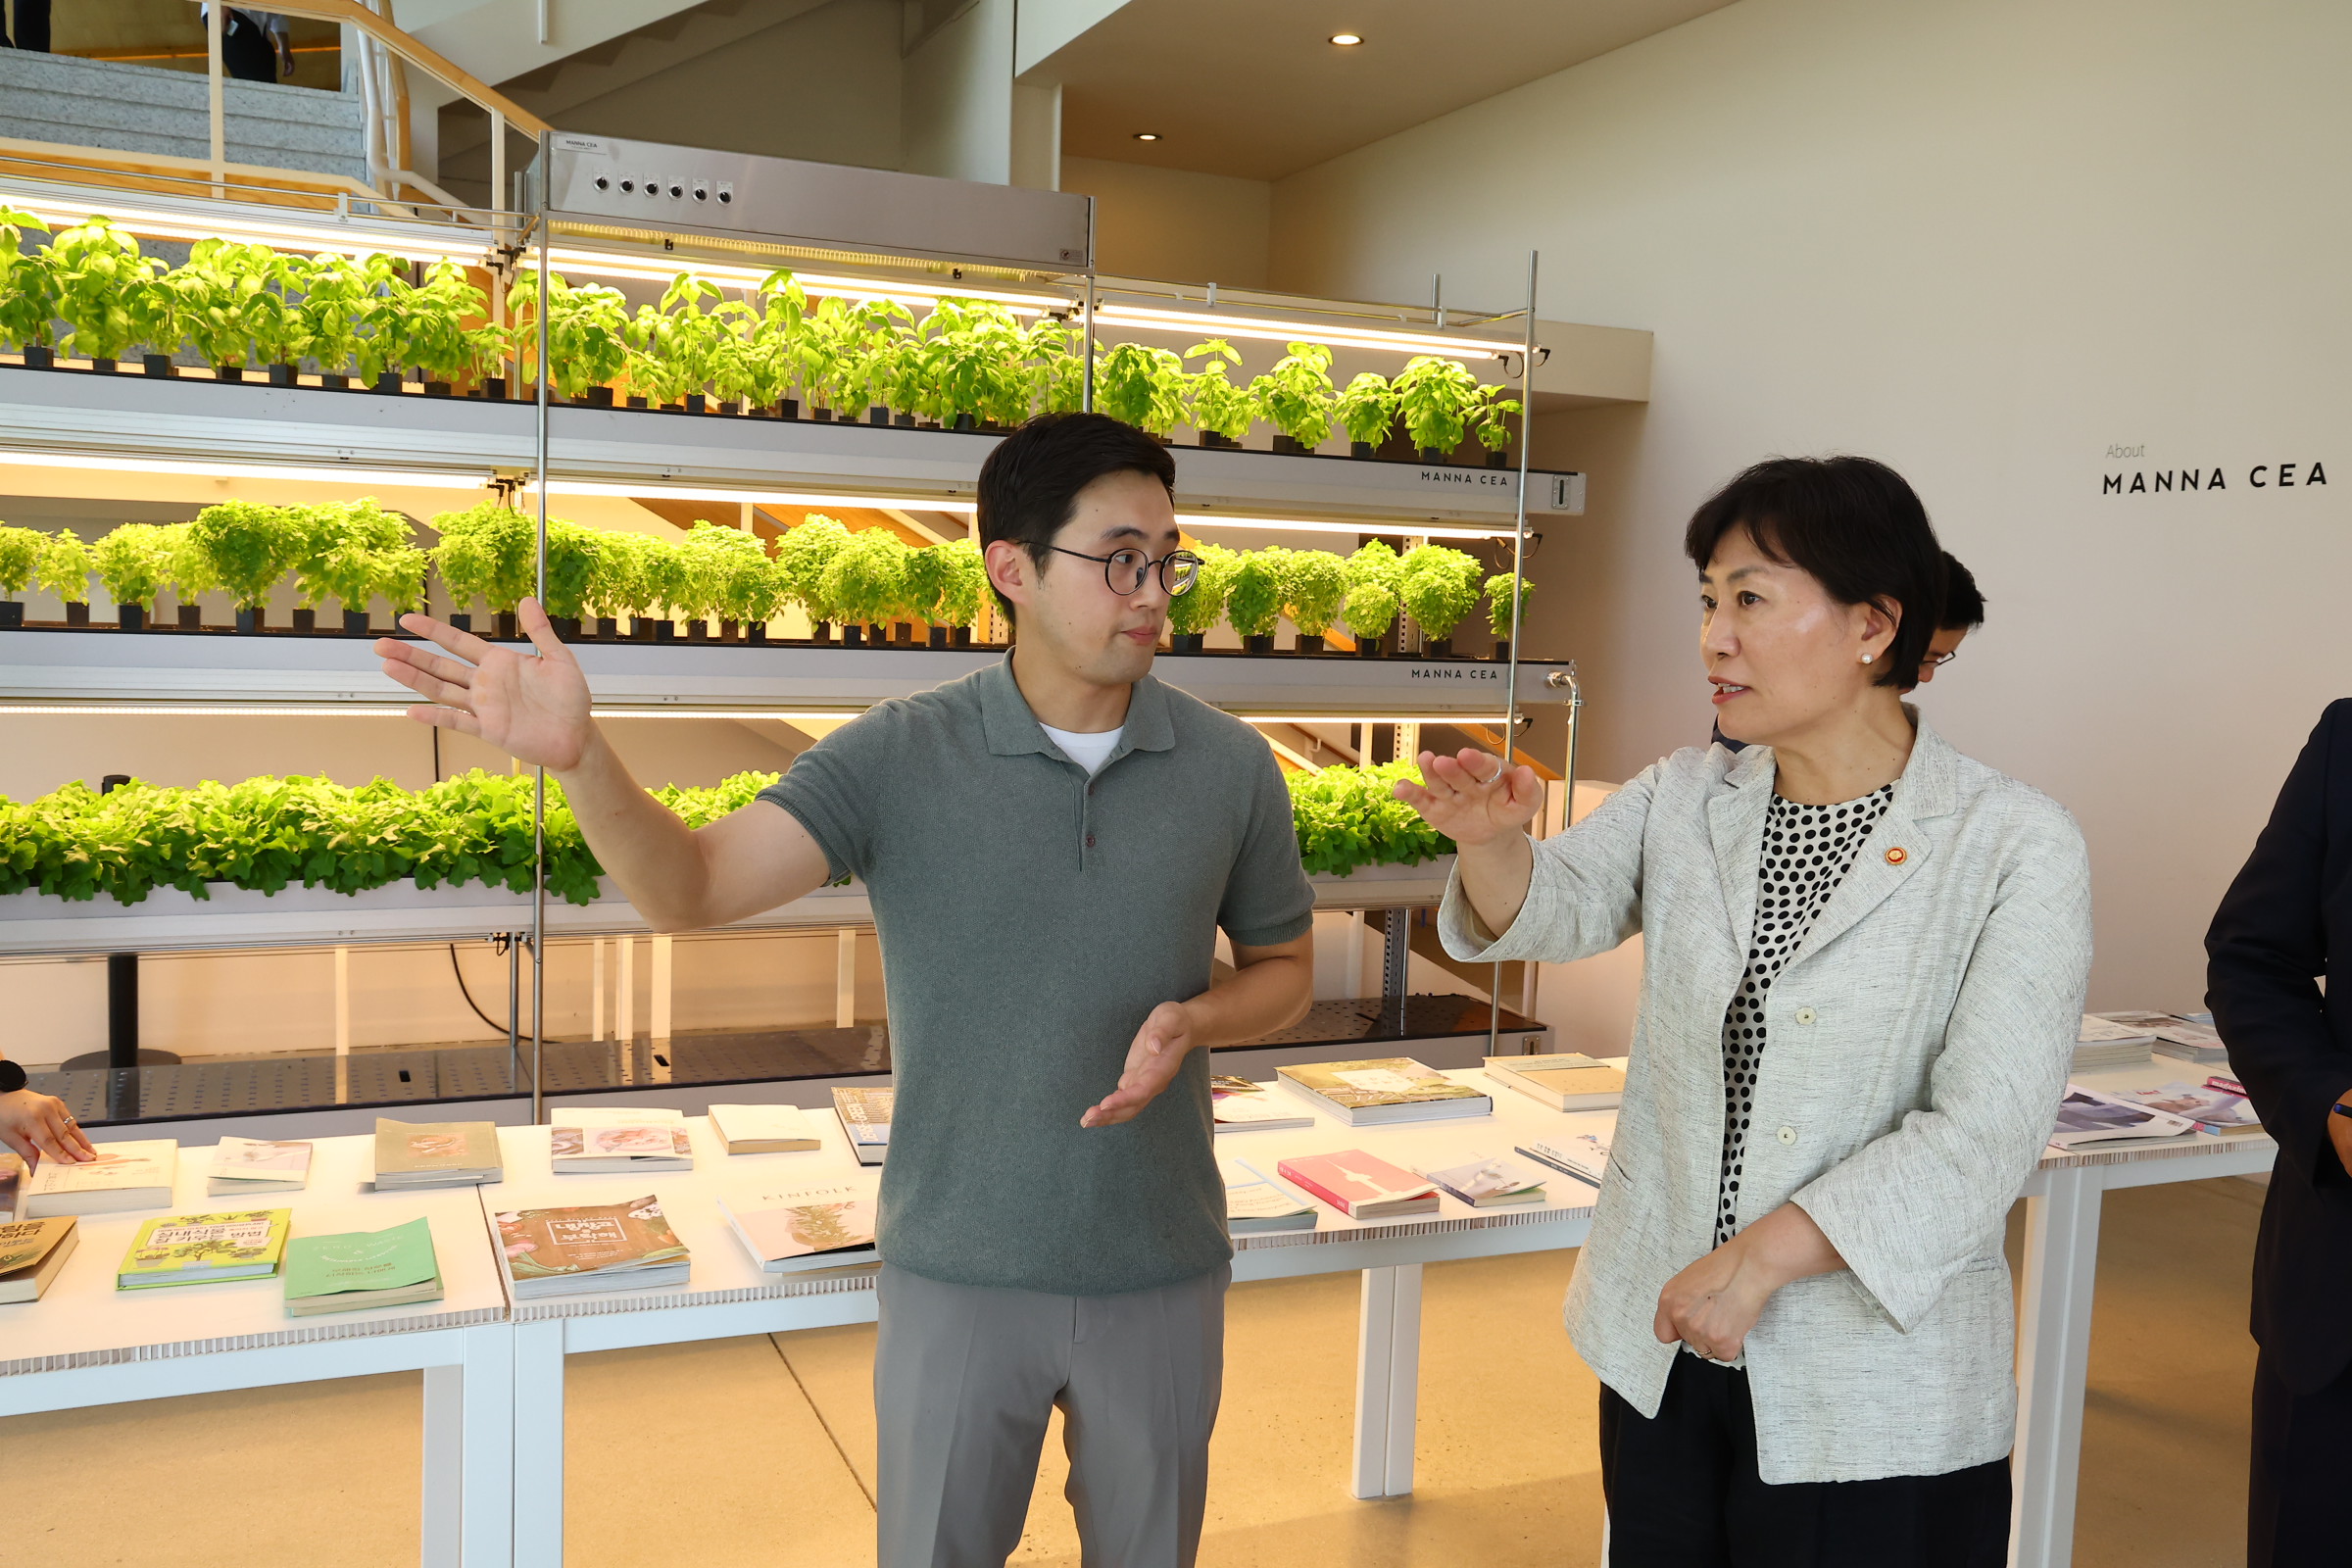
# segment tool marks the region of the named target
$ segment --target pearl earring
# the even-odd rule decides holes
[[[1869,653],[1865,653],[1861,658],[1861,662],[1866,665],[1873,662],[1875,656]]]

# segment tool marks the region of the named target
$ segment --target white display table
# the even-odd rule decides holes
[[[365,1186],[372,1172],[371,1138],[317,1140],[308,1190],[235,1199],[206,1197],[211,1146],[182,1146],[172,1207],[80,1218],[77,1247],[41,1301],[0,1306],[0,1414],[15,1414],[396,1371],[422,1370],[424,1407],[421,1559],[428,1568],[491,1568],[508,1560],[513,1527],[513,1335],[495,1255],[485,1242],[479,1200],[469,1187],[378,1195]],[[118,1292],[116,1273],[143,1222],[158,1215],[280,1207],[292,1210],[292,1235],[322,1235],[385,1228],[422,1215],[429,1220],[446,1295],[442,1300],[410,1306],[297,1319],[286,1315],[281,1278]]]

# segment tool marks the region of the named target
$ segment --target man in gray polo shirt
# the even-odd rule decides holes
[[[885,957],[898,1097],[882,1189],[880,1320],[876,1373],[880,1568],[1000,1565],[1018,1544],[1051,1408],[1062,1408],[1076,1519],[1089,1565],[1179,1568],[1195,1559],[1221,1375],[1222,1302],[1230,1266],[1203,1052],[1295,1023],[1311,1000],[1311,890],[1299,867],[1287,792],[1268,748],[1250,726],[1160,684],[1149,673],[1170,597],[1192,581],[1172,507],[1173,460],[1141,432],[1096,415],[1043,416],[1002,443],[982,467],[977,520],[992,583],[1021,628],[1013,656],[932,692],[880,706],[812,746],[756,804],[693,832],[632,781],[590,718],[587,683],[530,600],[520,615],[544,659],[522,657],[417,615],[403,622],[458,659],[379,641],[386,671],[429,700],[413,716],[472,734],[557,771],[591,848],[656,930],[712,926],[793,900],[843,874],[867,884]],[[1234,974],[1211,983],[1218,929],[1231,941]]]

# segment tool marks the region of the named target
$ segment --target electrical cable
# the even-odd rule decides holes
[[[495,1034],[503,1037],[506,1032],[506,1026],[493,1020],[480,1008],[471,996],[459,963],[456,943],[449,943],[448,948],[454,975],[461,993],[469,1008]]]

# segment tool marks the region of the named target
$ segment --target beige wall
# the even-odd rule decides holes
[[[1592,514],[1543,563],[1531,641],[1579,656],[1592,682],[1587,775],[1617,778],[1708,731],[1680,526],[1709,488],[1763,455],[1853,451],[1890,461],[1918,485],[1949,546],[1976,569],[1990,602],[1990,626],[1924,698],[1933,720],[1965,750],[2050,792],[2078,813],[2095,858],[2099,951],[2091,1004],[2193,1006],[2202,990],[2201,931],[2321,706],[2346,689],[2340,585],[2351,571],[2352,399],[2341,165],[2352,118],[2339,65],[2352,51],[2352,9],[2325,0],[1986,0],[1961,7],[1848,0],[1747,1],[1279,183],[1271,246],[1276,284],[1371,297],[1414,294],[1435,270],[1466,300],[1514,298],[1531,245],[1545,253],[1544,316],[1656,329],[1652,405],[1541,419],[1540,453],[1591,470]],[[2226,490],[2101,497],[2102,476],[2223,469]],[[2254,487],[2256,465],[2327,463],[2327,486]]]
[[[1262,288],[1267,280],[1271,185],[1264,181],[1083,158],[1063,157],[1060,188],[1097,197],[1097,266],[1113,274]]]

